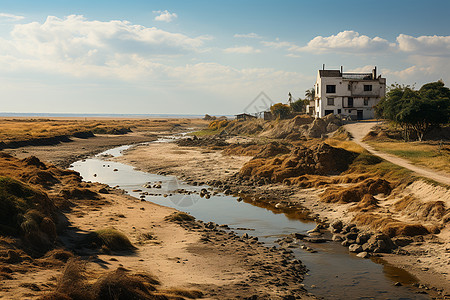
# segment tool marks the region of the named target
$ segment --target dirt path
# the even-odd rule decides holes
[[[363,147],[371,153],[399,166],[406,168],[420,175],[431,179],[438,182],[448,185],[450,185],[450,174],[443,172],[437,171],[414,165],[408,161],[399,157],[376,150],[372,147],[366,143],[362,142],[362,138],[367,135],[367,133],[376,125],[380,122],[372,121],[361,121],[361,122],[344,125],[345,129],[353,135],[354,141]]]

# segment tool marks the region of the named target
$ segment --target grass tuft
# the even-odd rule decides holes
[[[183,212],[176,212],[166,217],[165,220],[169,221],[182,222],[187,221],[191,221],[195,220],[195,217]]]
[[[132,251],[136,249],[132,244],[126,235],[117,230],[113,228],[104,228],[106,229],[101,229],[94,232],[89,233],[83,242],[88,245],[95,248],[102,248],[103,246],[110,250],[115,251]]]

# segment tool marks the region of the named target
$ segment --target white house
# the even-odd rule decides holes
[[[319,70],[315,86],[315,101],[308,106],[307,110],[317,117],[322,117],[331,113],[350,117],[355,120],[367,119],[374,118],[374,106],[385,96],[386,88],[386,78],[382,78],[381,75],[377,77],[377,71],[376,66],[371,73],[344,73],[341,66],[341,70],[325,70],[325,64],[322,70]]]

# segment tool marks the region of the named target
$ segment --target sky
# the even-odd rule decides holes
[[[345,72],[370,72],[375,65],[387,82],[420,86],[425,83],[442,79],[448,86],[450,82],[450,0],[407,1],[299,0],[258,1],[252,0],[158,1],[70,0],[10,1],[0,0],[0,112],[19,113],[193,114],[230,115],[253,110],[255,102],[266,103],[287,102],[289,92],[295,99],[304,97],[305,91],[313,86],[319,69],[325,64],[327,69],[339,69],[342,65]],[[259,101],[262,94],[266,101]]]

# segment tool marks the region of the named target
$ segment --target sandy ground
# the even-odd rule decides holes
[[[145,271],[154,274],[162,283],[162,288],[183,288],[200,290],[206,293],[205,299],[230,299],[248,297],[255,295],[263,298],[278,299],[283,295],[290,295],[290,290],[296,286],[288,287],[262,284],[261,280],[265,282],[279,275],[267,276],[264,267],[271,266],[286,258],[280,253],[271,251],[260,244],[236,238],[229,232],[206,229],[202,223],[196,223],[184,226],[163,219],[176,211],[176,210],[124,195],[117,195],[111,194],[106,197],[111,204],[102,206],[100,210],[86,206],[80,205],[68,216],[71,226],[77,230],[71,230],[64,237],[66,244],[70,244],[70,240],[74,240],[77,234],[100,228],[113,227],[126,234],[138,249],[133,255],[98,255],[95,261],[89,264],[89,269],[96,270],[100,268],[113,270],[120,266],[136,271]],[[142,241],[143,234],[151,234],[154,239]],[[205,236],[209,241],[205,242]]]
[[[194,147],[180,147],[173,143],[153,143],[148,145],[139,145],[126,152],[127,154],[116,159],[117,160],[134,166],[138,169],[148,172],[153,173],[163,172],[165,174],[173,174],[182,179],[190,179],[199,182],[206,182],[213,179],[217,180],[221,180],[239,171],[244,164],[252,158],[249,156],[223,156],[221,152]]]
[[[223,179],[239,169],[251,157],[242,157],[224,156],[218,151],[213,151],[195,147],[180,147],[174,144],[156,144],[134,147],[127,151],[124,156],[117,158],[121,162],[133,165],[142,170],[150,172],[157,172],[163,170],[167,173],[196,182],[204,182],[214,179]],[[438,235],[431,235],[421,242],[416,242],[404,248],[411,254],[409,256],[385,254],[384,259],[392,265],[403,268],[415,276],[424,284],[441,289],[450,295],[450,275],[448,271],[450,264],[450,230],[447,225]],[[354,214],[347,210],[355,204],[327,204],[320,201],[318,196],[326,189],[320,188],[298,190],[289,200],[305,207],[322,219],[332,220],[341,220],[350,223]],[[388,215],[399,220],[415,222],[414,217],[392,212],[388,209],[393,201],[397,200],[406,195],[413,195],[423,202],[441,200],[450,208],[450,191],[444,188],[432,186],[422,181],[418,181],[410,186],[394,199],[386,199],[382,202]]]
[[[402,158],[376,150],[373,147],[361,141],[373,127],[380,123],[373,121],[366,121],[344,125],[345,129],[354,137],[353,141],[357,143],[373,154],[382,158],[390,162],[400,166],[408,169],[420,175],[450,186],[450,174],[440,171],[433,170],[426,168],[417,166]]]
[[[272,299],[277,299],[278,295],[290,293],[291,289],[280,289],[281,284],[269,285],[270,278],[257,266],[262,261],[268,266],[278,266],[282,256],[256,244],[252,244],[223,232],[219,233],[206,229],[201,223],[194,226],[183,226],[165,221],[164,217],[172,213],[173,209],[137,200],[123,195],[112,194],[107,197],[113,203],[96,209],[80,206],[72,213],[67,216],[76,230],[68,233],[65,240],[69,245],[71,235],[76,235],[76,231],[86,231],[112,225],[127,234],[139,249],[134,256],[118,255],[113,256],[101,255],[88,266],[94,270],[106,268],[112,270],[121,264],[127,268],[148,271],[158,276],[164,287],[184,287],[195,288],[206,291],[211,299],[233,299],[258,295],[272,295]],[[251,157],[231,156],[223,156],[220,152],[194,147],[182,147],[169,143],[153,143],[149,145],[134,147],[117,160],[127,163],[145,171],[156,173],[172,174],[191,182],[204,182],[226,178],[240,169]],[[447,227],[439,236],[439,242],[429,242],[417,243],[411,251],[415,254],[409,256],[389,255],[384,258],[391,263],[404,268],[416,276],[423,282],[446,289],[450,291],[448,271],[450,260],[449,232]],[[28,147],[7,151],[21,157],[32,155],[61,166],[67,166],[70,162],[114,146],[151,140],[154,136],[127,135],[123,136],[105,136],[89,139],[74,139],[75,142],[53,146]],[[314,213],[329,219],[351,220],[351,216],[344,205],[325,205],[318,200],[318,195],[322,190],[310,189],[301,191],[301,196],[295,196],[302,205],[308,208]],[[410,193],[414,193],[426,201],[430,201],[436,197],[448,200],[448,191],[429,190],[429,186],[419,184],[411,187]],[[30,277],[24,276],[23,283],[34,283],[38,277],[51,279],[55,273],[41,271]],[[139,244],[141,234],[150,232],[156,239]],[[23,291],[21,298],[26,293],[27,287],[17,287],[9,289]],[[273,274],[286,273],[286,270],[279,270]],[[296,285],[286,278],[288,285]],[[205,235],[210,242],[205,244]],[[302,299],[307,296],[302,292]],[[446,243],[441,242],[443,237]]]
[[[156,275],[162,284],[162,289],[174,287],[202,290],[205,294],[205,299],[243,299],[255,296],[259,299],[282,299],[287,296],[301,297],[303,299],[314,299],[313,295],[308,295],[301,285],[302,275],[305,271],[301,263],[293,259],[291,254],[282,250],[271,250],[254,240],[237,237],[233,232],[216,227],[208,228],[201,221],[180,225],[163,219],[176,210],[133,198],[111,188],[109,194],[101,194],[110,203],[101,205],[86,205],[80,200],[71,212],[65,214],[70,224],[69,229],[60,237],[65,247],[74,247],[80,235],[90,231],[112,226],[128,236],[137,249],[132,255],[125,253],[115,253],[110,255],[86,252],[85,256],[89,258],[88,271],[95,275],[121,266],[134,272],[143,271]],[[146,171],[173,170],[182,176],[194,178],[191,172],[197,170],[195,177],[200,181],[227,175],[238,170],[250,157],[224,157],[219,153],[193,149],[179,149],[173,144],[157,144],[159,148],[150,154],[155,160],[145,159],[149,152],[133,159],[136,161],[144,159]],[[21,158],[33,155],[44,161],[66,167],[73,159],[83,158],[114,146],[153,140],[154,136],[130,135],[122,136],[104,136],[88,139],[76,139],[72,142],[52,146],[26,147],[7,151]],[[22,275],[17,273],[15,280],[10,280],[1,286],[0,298],[11,299],[34,298],[53,289],[64,266],[47,270],[37,269]],[[144,233],[150,233],[155,239],[141,240]],[[32,290],[36,283],[40,289]],[[183,168],[190,171],[182,172]],[[164,163],[163,158],[169,158]]]
[[[114,147],[126,144],[132,144],[152,141],[156,139],[156,135],[154,134],[131,133],[124,135],[96,135],[95,137],[83,139],[71,137],[72,142],[60,143],[56,145],[44,146],[30,146],[13,149],[5,149],[3,151],[19,158],[24,158],[32,155],[36,156],[42,160],[64,168],[69,166],[73,162],[85,158],[89,156]]]

